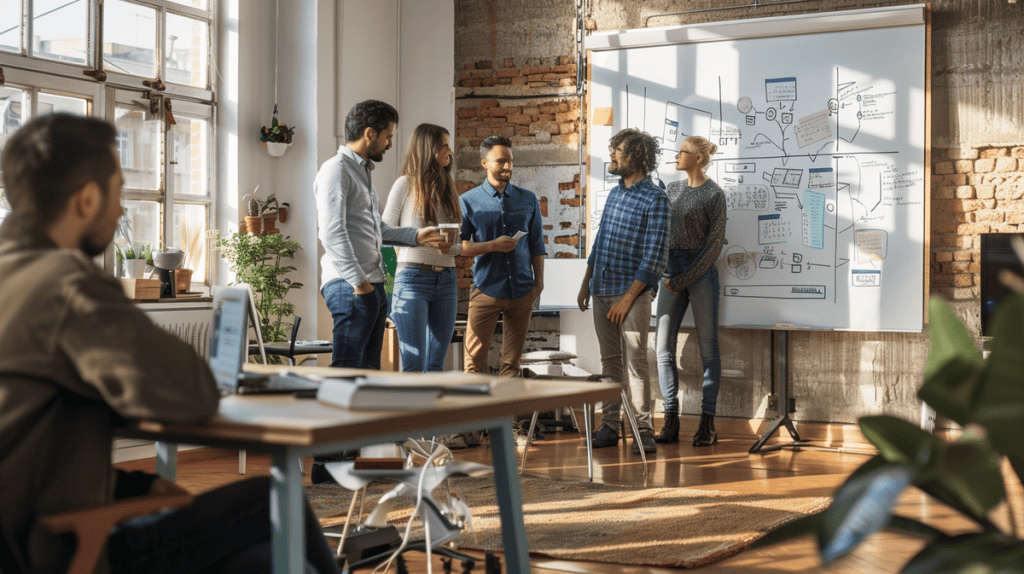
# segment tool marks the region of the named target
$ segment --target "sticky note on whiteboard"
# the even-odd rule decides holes
[[[593,125],[611,126],[613,122],[613,107],[606,107],[604,108],[595,108],[593,114]]]
[[[887,244],[887,232],[883,230],[873,229],[863,229],[855,231],[855,237],[856,259],[857,263],[867,263],[880,261],[886,258]]]
[[[851,282],[853,287],[877,287],[881,286],[881,270],[851,270]]]

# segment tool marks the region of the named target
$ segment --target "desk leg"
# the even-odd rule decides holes
[[[510,418],[501,426],[488,428],[492,454],[496,494],[502,526],[503,545],[505,550],[506,570],[509,574],[529,574],[530,566],[523,514],[523,509],[517,470],[516,446],[512,431],[512,422]]]
[[[270,495],[270,503],[272,534],[272,548],[275,574],[302,574],[305,570],[305,555],[304,510],[302,478],[298,457],[286,451],[274,453],[271,474],[272,483]]]
[[[177,461],[177,444],[160,441],[156,441],[154,445],[156,460],[156,473],[162,477],[172,482],[176,481]]]

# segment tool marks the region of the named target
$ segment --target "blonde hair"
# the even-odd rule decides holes
[[[450,135],[447,129],[437,125],[425,123],[417,126],[411,136],[400,174],[408,178],[413,188],[415,211],[419,213],[425,224],[450,223],[457,223],[461,221],[461,212],[454,180],[451,172],[452,162],[442,168],[435,159],[443,146],[443,135]],[[453,219],[449,221],[439,221],[442,215]]]
[[[691,136],[685,140],[685,143],[689,143],[694,149],[700,157],[699,168],[705,171],[710,164],[711,158],[717,151],[717,145],[700,136]]]

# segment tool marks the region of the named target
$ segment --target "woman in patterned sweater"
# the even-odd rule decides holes
[[[694,321],[704,369],[702,412],[698,430],[693,439],[693,446],[709,446],[717,442],[714,420],[721,373],[721,365],[717,336],[720,287],[716,263],[722,248],[726,224],[726,203],[723,190],[704,173],[718,147],[699,135],[684,140],[676,159],[676,169],[687,173],[687,180],[670,184],[667,191],[670,203],[669,252],[664,284],[657,301],[657,352],[660,388],[664,399],[665,422],[656,443],[676,443],[679,439],[678,374],[676,364],[676,347],[679,328],[688,306],[692,303]]]

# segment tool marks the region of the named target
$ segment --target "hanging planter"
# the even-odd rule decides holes
[[[267,142],[267,150],[269,154],[273,157],[280,157],[284,155],[291,143],[275,142]]]
[[[268,152],[272,157],[279,157],[283,155],[292,142],[295,128],[279,122],[277,116],[277,108],[275,104],[274,115],[270,127],[263,126],[260,131],[260,141],[266,143]]]

